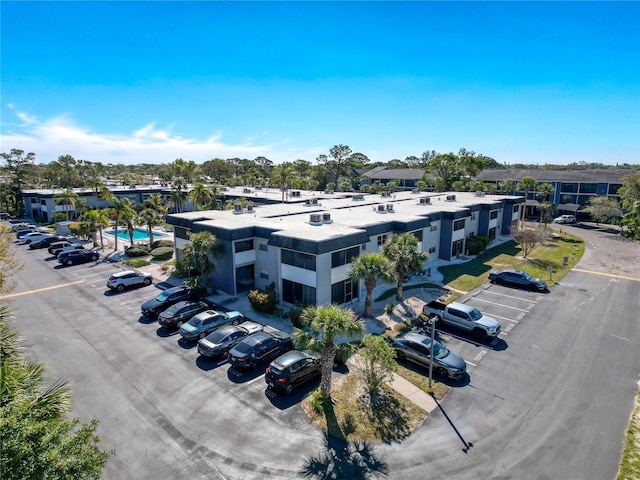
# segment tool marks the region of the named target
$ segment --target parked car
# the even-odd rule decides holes
[[[524,271],[515,269],[504,269],[500,270],[492,270],[489,275],[489,279],[491,283],[504,284],[532,290],[546,291],[548,287],[546,282],[540,278],[534,277]]]
[[[119,272],[110,276],[106,284],[109,289],[121,292],[127,287],[140,286],[147,286],[151,285],[153,279],[151,274],[147,273],[130,270]]]
[[[38,231],[34,231],[24,235],[19,239],[19,243],[28,245],[35,241],[39,241],[53,234],[46,232]]]
[[[270,389],[283,391],[289,395],[295,387],[320,375],[320,356],[318,355],[296,350],[291,350],[272,361],[265,371],[265,381]]]
[[[391,344],[395,351],[398,359],[411,361],[428,369],[432,358],[431,351],[431,338],[425,335],[413,332],[408,332],[398,336],[391,340]],[[433,350],[433,372],[440,377],[446,377],[456,379],[462,378],[466,372],[466,366],[465,362],[461,356],[449,350],[439,342],[434,339]]]
[[[48,248],[48,252],[53,256],[57,257],[62,251],[70,251],[76,249],[84,249],[84,243],[74,242],[68,239],[52,243]]]
[[[12,227],[12,231],[17,232],[23,230],[30,230],[32,231],[37,229],[37,226],[26,222],[20,222],[16,223],[13,223],[11,229]]]
[[[258,364],[269,362],[277,357],[293,348],[292,339],[291,335],[281,331],[267,332],[262,331],[249,336],[237,344],[234,348],[230,350],[228,357],[229,363],[235,368],[239,370],[243,370],[256,368]]]
[[[573,215],[562,215],[558,217],[556,217],[553,221],[554,223],[563,224],[573,224],[577,223],[577,218]]]
[[[158,316],[158,321],[161,326],[166,328],[173,327],[180,328],[183,323],[188,322],[191,318],[209,307],[207,304],[201,301],[186,300],[173,304],[163,311]]]
[[[18,230],[16,234],[16,239],[20,241],[22,238],[28,234],[36,232],[39,233],[48,233],[48,231],[42,230],[40,230],[34,227],[35,228],[30,228]]]
[[[222,312],[214,310],[205,310],[192,318],[181,326],[179,332],[182,337],[187,340],[193,340],[199,338],[203,338],[208,334],[221,326],[229,324],[236,325],[244,321],[244,317],[239,311]]]
[[[435,316],[437,322],[461,329],[471,333],[474,338],[479,341],[484,341],[488,338],[494,338],[501,332],[501,325],[497,320],[482,313],[477,309],[469,305],[458,302],[453,302],[447,305],[435,300],[428,303],[423,306],[423,313],[427,316]]]
[[[188,300],[193,300],[197,299],[197,293],[195,289],[187,286],[181,285],[164,290],[155,297],[145,302],[141,306],[141,313],[148,318],[156,318],[160,312],[172,305],[181,301]]]
[[[246,321],[239,325],[224,325],[209,334],[204,338],[199,340],[198,345],[198,353],[203,356],[210,357],[227,357],[228,352],[247,336],[263,330],[263,325],[250,321]]]
[[[54,243],[63,241],[67,238],[57,235],[50,234],[39,240],[31,242],[29,245],[29,249],[38,249],[47,248]]]
[[[99,258],[99,253],[94,250],[72,250],[74,251],[65,252],[58,254],[58,263],[66,265],[71,265],[81,263],[85,263],[91,261],[97,261]]]

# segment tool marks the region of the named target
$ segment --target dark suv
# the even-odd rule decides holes
[[[66,238],[61,236],[55,235],[50,235],[52,236],[45,237],[39,240],[29,243],[29,249],[39,249],[46,248],[57,242],[61,242],[66,240]]]
[[[97,251],[89,250],[76,250],[62,253],[58,257],[58,262],[64,265],[71,265],[79,263],[85,263],[91,261],[97,261],[99,258],[99,254]]]
[[[210,307],[209,305],[201,301],[190,301],[188,300],[179,302],[167,308],[158,315],[158,321],[161,326],[166,328],[175,327],[180,328],[184,322],[188,322],[191,318]]]
[[[302,351],[292,350],[282,355],[273,361],[266,370],[265,375],[265,381],[270,389],[283,391],[288,394],[292,392],[295,387],[321,374],[320,369],[319,357]]]
[[[197,293],[193,288],[186,286],[177,286],[164,290],[154,298],[144,302],[141,306],[141,313],[148,318],[156,318],[161,311],[178,302],[186,300],[193,300],[197,299]]]
[[[272,332],[258,332],[249,336],[238,344],[229,352],[228,359],[230,364],[235,368],[239,370],[254,369],[258,364],[268,362],[293,348],[291,335],[280,331]]]

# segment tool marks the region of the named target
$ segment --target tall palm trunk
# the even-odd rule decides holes
[[[325,398],[330,398],[331,386],[332,372],[337,348],[333,341],[326,344],[321,360],[321,390]]]

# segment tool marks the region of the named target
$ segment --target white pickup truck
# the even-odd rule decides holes
[[[423,313],[428,316],[436,316],[436,323],[441,323],[461,329],[471,333],[476,340],[481,341],[496,337],[501,332],[501,324],[493,318],[483,314],[474,307],[458,302],[453,302],[447,305],[437,301],[433,301],[423,306]]]

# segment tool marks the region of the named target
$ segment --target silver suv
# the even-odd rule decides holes
[[[107,281],[107,286],[109,289],[121,292],[127,287],[140,286],[149,286],[152,282],[152,275],[148,273],[139,272],[131,270],[127,270],[111,275]]]

